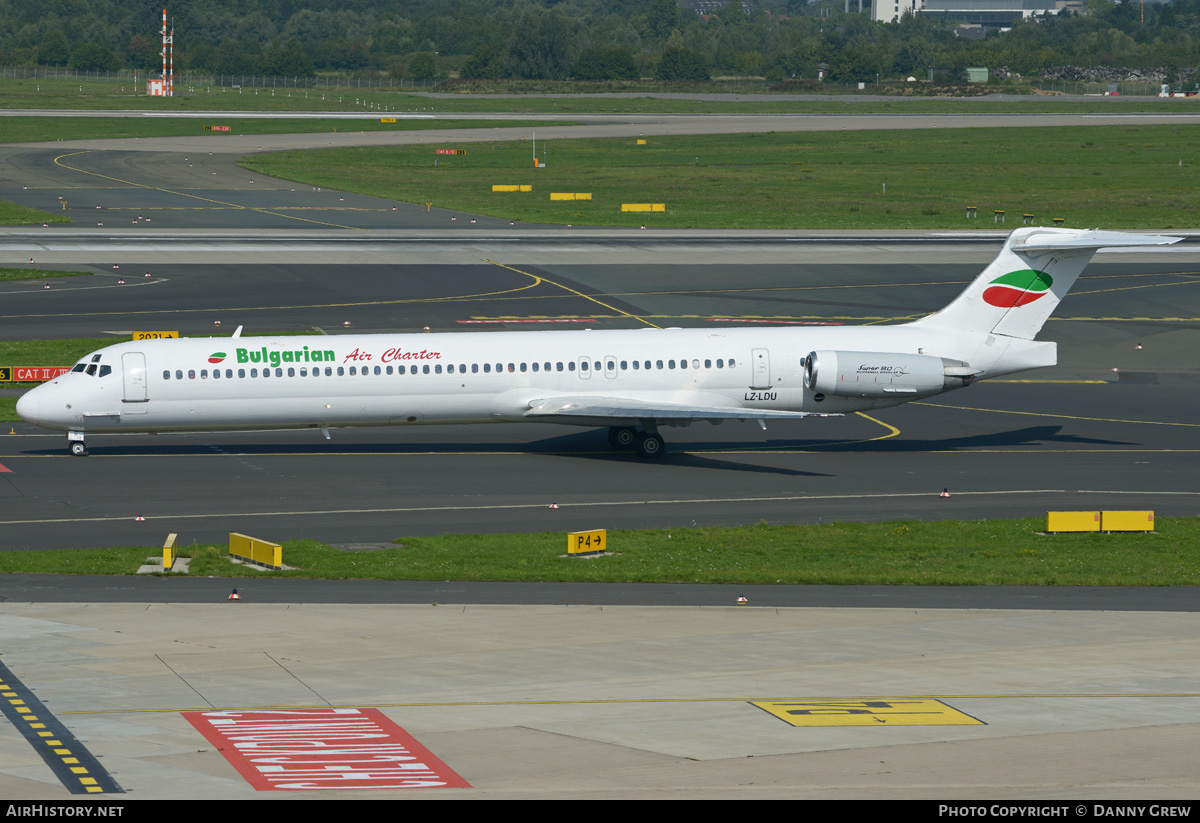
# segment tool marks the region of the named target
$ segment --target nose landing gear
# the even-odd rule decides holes
[[[88,454],[84,440],[84,436],[82,432],[68,432],[68,446],[70,453],[74,456],[85,456]]]

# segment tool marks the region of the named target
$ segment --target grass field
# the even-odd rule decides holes
[[[851,523],[609,531],[609,555],[587,559],[567,557],[564,533],[521,535],[456,535],[400,539],[396,548],[369,552],[347,552],[311,541],[285,541],[283,562],[296,570],[269,573],[273,576],[335,579],[729,583],[755,584],[1164,586],[1200,584],[1200,522],[1193,518],[1157,519],[1156,532],[1147,534],[1040,534],[1046,522],[1042,518],[1000,521]],[[137,547],[116,549],[0,553],[0,572],[127,574],[160,549]],[[259,577],[265,573],[229,564],[226,546],[180,546],[180,555],[192,557],[191,574],[225,577]]]
[[[62,214],[51,213],[18,205],[9,201],[0,199],[0,225],[62,224],[72,222],[70,218]]]
[[[0,268],[0,282],[76,276],[89,274],[89,272],[15,268]]]
[[[928,229],[994,228],[993,210],[1004,209],[1007,229],[1021,225],[1022,213],[1032,213],[1041,225],[1061,216],[1069,227],[1165,229],[1196,224],[1193,208],[1200,190],[1200,132],[1189,126],[1127,126],[1123,127],[1023,128],[745,134],[656,137],[639,146],[633,138],[550,141],[545,147],[546,169],[532,169],[531,148],[526,142],[472,145],[466,155],[435,158],[431,146],[375,147],[275,153],[244,158],[241,165],[258,172],[320,186],[534,223],[705,228]],[[664,212],[622,214],[621,203],[664,203]],[[550,192],[591,192],[591,201],[550,201]],[[533,192],[492,192],[492,184],[531,184]],[[978,218],[966,219],[967,206],[978,207]]]

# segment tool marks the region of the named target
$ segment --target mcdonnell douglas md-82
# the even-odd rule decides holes
[[[651,459],[665,452],[659,428],[705,421],[785,419],[877,409],[961,388],[974,381],[1057,364],[1056,344],[1033,339],[1098,248],[1164,246],[1182,238],[1114,232],[1030,227],[1014,230],[993,262],[946,308],[916,321],[887,327],[663,329],[260,337],[169,339],[119,343],[89,354],[68,372],[20,397],[15,409],[22,418],[43,427],[65,431],[72,454],[86,455],[85,436],[94,434],[315,428],[326,435],[336,427],[534,421],[609,428],[609,443]]]

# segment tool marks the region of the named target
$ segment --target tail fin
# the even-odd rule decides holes
[[[1002,335],[1032,340],[1099,248],[1168,245],[1183,238],[1094,230],[1057,229],[1029,227],[1015,230],[1008,238],[995,260],[952,302],[940,311],[916,321],[913,325]]]

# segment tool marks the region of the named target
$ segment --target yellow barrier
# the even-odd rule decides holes
[[[262,540],[238,533],[229,533],[229,556],[254,564],[277,570],[282,569],[282,549],[281,545]]]
[[[528,192],[532,191],[532,185],[521,184],[523,185],[492,185],[492,192]]]
[[[1085,512],[1047,512],[1046,532],[1111,532],[1154,531],[1154,511],[1087,511]]]
[[[1100,519],[1100,530],[1108,532],[1115,531],[1127,532],[1132,531],[1154,531],[1154,511],[1102,511]]]
[[[163,547],[163,569],[165,572],[171,570],[176,557],[175,548],[177,537],[177,533],[172,533],[168,535]]]
[[[1100,530],[1100,512],[1092,511],[1088,512],[1047,512],[1047,519],[1046,532],[1094,532]]]
[[[606,530],[596,530],[568,533],[568,555],[585,554],[592,554],[602,552],[607,548]]]
[[[621,212],[665,212],[665,204],[659,203],[647,203],[645,204],[622,204]]]
[[[592,193],[575,193],[553,192],[549,195],[551,200],[592,200]]]

